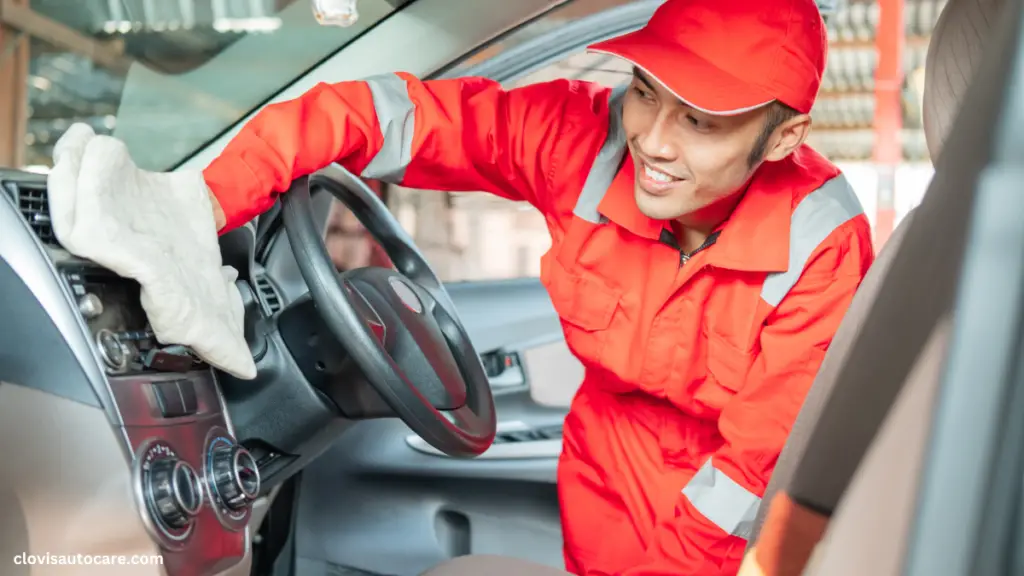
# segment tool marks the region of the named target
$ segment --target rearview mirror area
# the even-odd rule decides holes
[[[329,26],[348,27],[356,23],[358,19],[357,0],[311,0],[311,5],[313,14],[318,23],[323,26]]]

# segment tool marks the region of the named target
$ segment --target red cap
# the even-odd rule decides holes
[[[688,105],[708,113],[720,115],[740,114],[777,100],[803,113],[809,112],[816,97],[824,70],[827,50],[827,37],[824,23],[814,0],[667,0],[655,12],[647,25],[640,30],[590,46],[591,51],[612,54],[628,60],[660,82]]]

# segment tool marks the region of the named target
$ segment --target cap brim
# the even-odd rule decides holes
[[[617,56],[630,62],[664,86],[687,105],[706,113],[716,115],[738,115],[767,105],[775,99],[771,94],[720,69],[690,50],[660,39],[644,28],[634,32],[589,46],[589,51]]]

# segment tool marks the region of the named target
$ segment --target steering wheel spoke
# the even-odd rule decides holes
[[[473,429],[480,427],[479,417],[474,411],[467,406],[464,406],[458,409],[446,412],[447,419],[458,429]]]
[[[375,267],[366,267],[347,272],[346,285],[353,307],[362,307],[368,329],[382,333],[381,342],[386,352],[407,381],[414,382],[417,389],[439,410],[453,410],[465,404],[467,393],[459,366],[445,336],[433,315],[426,312],[437,308],[429,292],[415,289],[409,280],[391,270]]]
[[[490,446],[496,432],[496,416],[491,388],[480,360],[447,293],[429,264],[377,195],[363,181],[336,165],[309,177],[308,186],[296,185],[282,199],[285,228],[300,270],[321,317],[366,378],[395,413],[431,445],[449,455],[463,457],[479,455]],[[311,190],[326,189],[349,208],[384,249],[398,270],[368,266],[338,275],[312,217]]]
[[[364,329],[375,338],[382,348],[389,349],[388,337],[394,333],[394,329],[389,330],[384,319],[377,312],[360,290],[354,284],[344,273],[341,280],[346,297],[354,310],[358,318],[362,321]]]

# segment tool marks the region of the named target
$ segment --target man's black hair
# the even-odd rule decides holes
[[[748,157],[748,165],[752,168],[758,164],[766,156],[768,142],[771,136],[777,128],[787,121],[800,114],[799,112],[791,107],[779,101],[774,101],[768,105],[768,109],[762,129]]]

